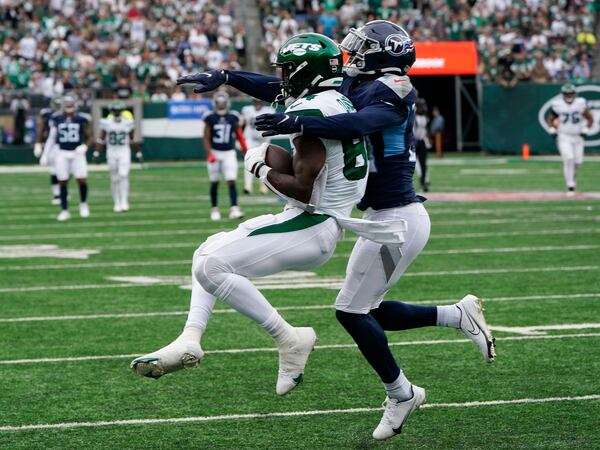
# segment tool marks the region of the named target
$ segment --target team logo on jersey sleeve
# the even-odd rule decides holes
[[[392,34],[387,37],[385,43],[385,50],[390,54],[394,56],[399,56],[405,54],[414,49],[414,45],[413,41],[405,36],[398,34]]]
[[[600,86],[596,85],[583,85],[576,88],[578,98],[579,97],[583,97],[587,103],[587,108],[589,108],[594,118],[593,123],[588,135],[584,137],[585,141],[585,147],[595,147],[600,146]],[[549,132],[549,128],[546,122],[546,117],[554,101],[562,98],[562,94],[559,93],[545,102],[538,112],[538,120],[541,127],[547,132]]]

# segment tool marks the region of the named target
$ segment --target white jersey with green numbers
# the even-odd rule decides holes
[[[130,132],[135,129],[135,122],[132,120],[121,119],[120,121],[115,121],[110,115],[109,117],[102,119],[100,123],[100,128],[106,132],[106,136],[105,141],[107,150],[111,151],[123,149],[129,149],[130,143]]]
[[[310,206],[315,212],[329,215],[335,217],[349,217],[353,208],[363,196],[365,191],[368,172],[368,158],[366,146],[363,137],[345,141],[325,139],[321,139],[326,151],[326,159],[324,168],[315,182],[311,199]],[[344,113],[356,112],[352,104],[345,96],[334,90],[329,90],[301,98],[292,103],[286,110],[288,114],[297,115],[321,116],[326,117]],[[293,140],[301,134],[295,134],[290,137],[293,146]]]

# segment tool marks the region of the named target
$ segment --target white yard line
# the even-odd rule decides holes
[[[411,272],[403,275],[405,277],[440,276],[457,276],[491,274],[530,273],[595,271],[599,269],[599,266],[592,265],[588,266],[556,267],[521,268],[501,269],[483,269],[448,271]],[[15,287],[0,288],[0,292],[26,292],[50,290],[98,289],[142,286],[146,287],[151,286],[180,284],[169,280],[149,283],[132,284],[128,283],[108,284],[41,286]],[[299,283],[285,284],[287,283],[267,284],[262,284],[259,288],[266,289],[280,289],[319,288],[340,289],[343,282],[343,277],[324,277],[320,278],[315,278],[314,281],[303,281]]]
[[[580,323],[578,324],[568,324],[546,325],[539,325],[519,327],[499,326],[490,326],[491,329],[495,331],[526,335],[545,335],[547,331],[579,330],[586,329],[600,329],[600,323]]]
[[[148,237],[197,234],[199,236],[205,236],[218,232],[233,229],[235,222],[228,224],[224,224],[223,228],[207,229],[196,229],[192,227],[188,229],[157,230],[143,231],[120,231],[116,230],[111,232],[63,233],[15,235],[0,236],[0,240],[17,241],[22,240],[33,241],[31,240],[66,239],[80,238],[83,239],[96,238],[137,237]],[[600,227],[588,227],[578,228],[563,228],[548,230],[529,230],[506,232],[491,232],[432,234],[430,240],[441,239],[463,239],[491,237],[531,236],[552,235],[583,235],[600,233]],[[341,242],[352,242],[356,241],[357,237],[349,233],[349,237],[342,239]]]
[[[207,416],[201,416],[166,418],[131,419],[84,422],[69,422],[49,424],[39,424],[11,425],[0,426],[0,432],[7,432],[56,429],[92,428],[114,426],[128,426],[166,424],[195,423],[218,421],[234,421],[256,419],[291,417],[299,417],[344,414],[352,414],[378,412],[382,411],[382,408],[363,407],[359,408],[316,410],[261,413],[235,414]],[[569,401],[576,402],[600,400],[600,394],[589,394],[591,395],[575,396],[532,398],[442,403],[426,403],[420,407],[424,409],[485,407],[512,405],[553,403]]]
[[[34,316],[22,317],[0,318],[0,323],[34,322],[43,321],[59,321],[82,320],[105,319],[157,317],[182,316],[187,315],[188,311],[163,311],[140,313],[105,313],[73,315],[51,316]],[[584,293],[580,294],[560,294],[529,296],[495,297],[484,299],[484,303],[493,302],[520,301],[570,300],[581,299],[600,299],[600,293]],[[333,309],[335,305],[331,304],[286,306],[276,306],[277,311],[293,311],[314,310]],[[436,300],[422,300],[410,301],[411,304],[429,304],[436,305],[451,304],[455,303],[458,299],[438,299]],[[213,310],[213,314],[232,313],[237,312],[233,309],[227,308],[221,308]],[[497,326],[496,330],[501,331]]]
[[[516,219],[512,218],[496,219],[462,220],[439,220],[435,222],[435,226],[455,226],[478,225],[521,224],[533,224],[543,222],[568,222],[589,220],[599,222],[600,216],[588,215],[562,215],[550,215],[527,219],[520,218]],[[190,224],[199,224],[214,223],[208,218],[193,217],[193,218],[162,219],[158,220],[147,219],[143,220],[129,220],[91,221],[81,222],[77,224],[77,228],[96,227],[107,227],[165,225]],[[20,224],[2,225],[1,230],[25,230],[29,229],[33,230],[40,229],[64,229],[65,225],[61,223],[37,223],[35,224]],[[7,239],[11,235],[1,235],[0,239]]]
[[[6,360],[0,360],[0,365],[14,365],[65,362],[93,361],[102,360],[115,360],[133,358],[140,356],[140,352],[130,354],[102,355],[38,358]],[[538,335],[516,336],[508,336],[500,338],[503,341],[548,340],[578,338],[600,337],[600,333],[581,333],[577,334]],[[461,344],[473,342],[469,339],[440,339],[438,340],[429,340],[390,342],[389,346],[413,346],[432,345]],[[273,347],[265,347],[261,348],[243,348],[212,350],[205,351],[206,354],[229,354],[254,353],[277,352],[277,348]],[[356,348],[356,344],[331,344],[327,345],[318,345],[313,348],[316,350],[345,349],[352,349]]]

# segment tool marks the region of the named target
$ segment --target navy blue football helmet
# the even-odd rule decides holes
[[[352,28],[341,44],[341,48],[347,53],[348,59],[344,67],[347,75],[354,76],[361,74],[394,73],[402,75],[407,73],[416,60],[416,54],[413,40],[403,28],[391,22],[383,20],[374,20],[357,29]]]

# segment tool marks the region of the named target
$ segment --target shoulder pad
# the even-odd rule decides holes
[[[86,113],[80,113],[82,112],[78,113],[78,116],[87,122],[91,122],[91,115],[90,115]]]
[[[235,118],[239,119],[241,116],[239,112],[235,110],[230,110],[229,113],[230,114],[234,116]]]
[[[376,80],[384,85],[395,94],[395,96],[403,100],[413,92],[413,87],[411,82],[408,76],[401,76],[390,74],[388,74],[381,77]]]

